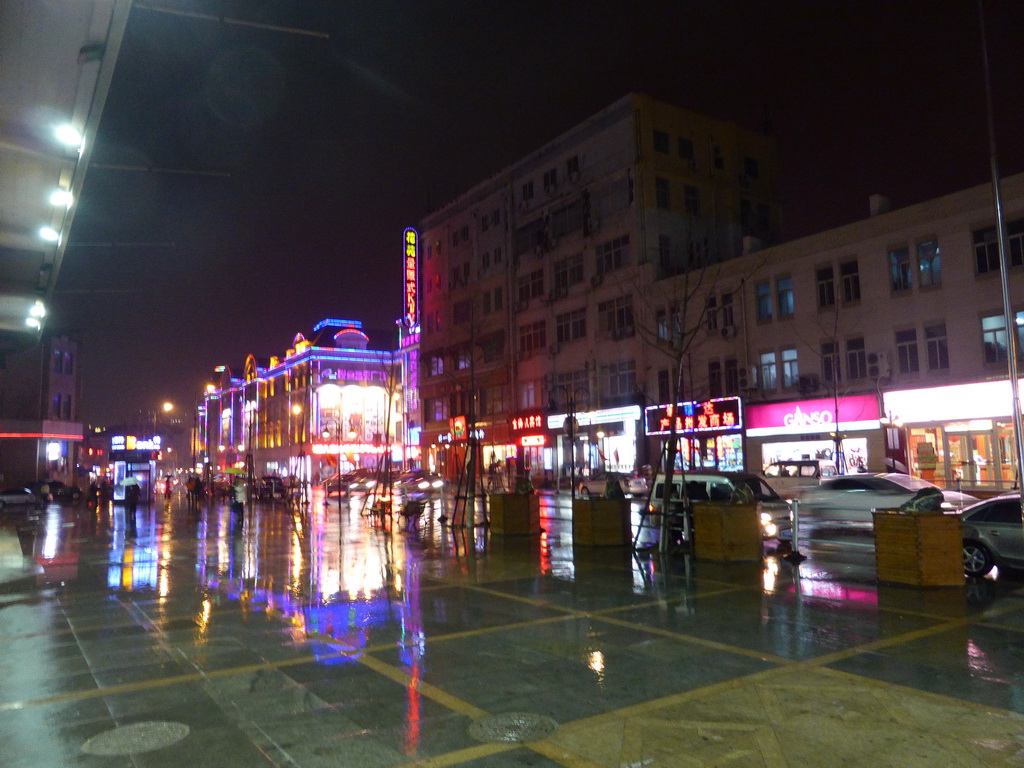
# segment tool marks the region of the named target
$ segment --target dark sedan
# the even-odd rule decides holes
[[[1024,569],[1024,526],[1021,514],[1021,500],[1019,494],[1014,493],[995,497],[964,508],[961,526],[963,541],[963,560],[965,574],[969,576],[984,576],[995,566]]]

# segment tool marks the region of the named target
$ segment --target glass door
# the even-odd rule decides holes
[[[964,486],[970,487],[983,486],[996,487],[999,468],[992,451],[992,442],[990,434],[966,432],[962,433],[947,433],[949,468],[953,485],[956,485],[958,478]]]

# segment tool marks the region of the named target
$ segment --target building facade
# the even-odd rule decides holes
[[[80,387],[79,361],[77,343],[64,336],[54,336],[43,333],[36,347],[4,355],[0,373],[0,476],[5,486],[23,485],[36,480],[59,480],[70,485],[79,485],[78,468],[84,429],[78,419]]]
[[[631,470],[652,460],[643,431],[643,408],[656,402],[649,372],[661,364],[656,342],[642,334],[643,321],[654,318],[649,287],[701,264],[726,264],[757,243],[777,241],[780,217],[776,181],[778,161],[775,143],[767,137],[639,95],[629,95],[429,216],[421,223],[420,254],[422,261],[420,372],[424,463],[452,478],[465,471],[467,437],[481,441],[483,466],[506,464],[507,471],[532,476],[538,483],[557,484],[574,463],[582,474],[600,469]]]
[[[285,355],[262,362],[250,354],[238,376],[228,366],[218,366],[196,410],[195,447],[197,470],[212,478],[219,474],[242,471],[253,477],[269,475],[312,482],[359,467],[377,467],[385,458],[403,467],[410,452],[404,441],[405,430],[400,372],[395,351],[368,349],[369,341],[359,321],[327,319],[315,325],[311,339],[297,333]]]

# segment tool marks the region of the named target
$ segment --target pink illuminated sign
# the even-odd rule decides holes
[[[748,431],[757,429],[764,430],[777,429],[782,431],[799,432],[828,431],[837,423],[844,424],[859,422],[877,421],[879,417],[879,407],[877,397],[873,395],[838,397],[838,416],[836,412],[836,401],[831,398],[747,406],[745,410],[746,424]]]

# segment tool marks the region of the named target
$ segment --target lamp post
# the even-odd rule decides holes
[[[578,431],[578,423],[576,417],[579,396],[582,394],[585,401],[589,396],[589,392],[584,388],[572,389],[562,384],[559,388],[565,396],[567,408],[567,417],[564,424],[564,428],[570,444],[570,480],[571,502],[574,503],[576,495],[575,474],[575,442]]]

